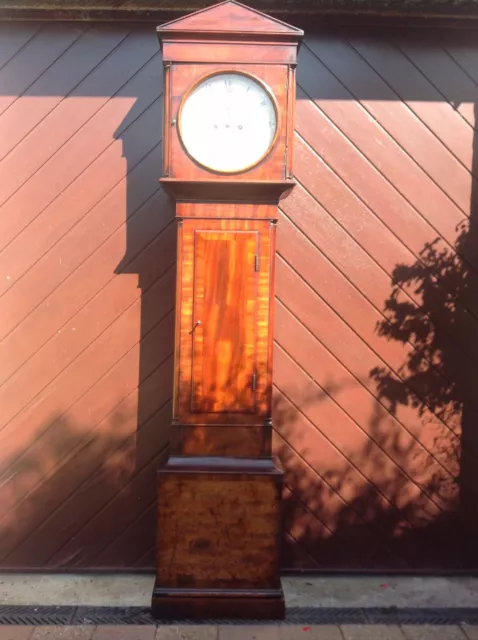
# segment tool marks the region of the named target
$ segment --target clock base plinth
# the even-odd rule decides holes
[[[225,590],[219,593],[205,590],[199,590],[193,594],[185,589],[171,590],[155,587],[152,598],[152,614],[154,618],[167,620],[196,619],[195,620],[220,618],[245,619],[282,620],[285,615],[285,605],[283,593],[281,588],[267,592],[252,590],[244,594],[233,590]]]
[[[284,617],[284,603],[279,574],[280,532],[280,509],[282,474],[269,459],[205,458],[170,457],[166,468],[158,472],[157,576],[152,601],[153,616],[163,618],[212,618],[216,617],[278,619]]]

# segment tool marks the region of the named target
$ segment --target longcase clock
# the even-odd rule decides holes
[[[296,58],[302,31],[231,0],[158,27],[164,66],[164,123],[162,183],[176,200],[178,251],[173,418],[169,463],[158,473],[157,570],[152,605],[156,617],[251,617],[280,618],[284,613],[284,601],[279,577],[281,524],[281,473],[272,459],[271,444],[272,423],[271,412],[275,233],[278,201],[293,187],[292,154]]]

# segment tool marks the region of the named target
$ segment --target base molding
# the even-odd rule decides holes
[[[250,619],[283,619],[285,615],[285,603],[282,589],[254,590],[225,589],[221,590],[195,589],[165,589],[155,585],[152,597],[152,614],[154,618],[167,619],[205,619],[209,618]]]
[[[282,473],[271,459],[240,459],[224,457],[193,457],[171,456],[165,468],[158,472],[158,502],[156,558],[156,580],[152,600],[152,616],[171,619],[242,618],[282,619],[285,615],[284,602],[279,573],[280,559]]]

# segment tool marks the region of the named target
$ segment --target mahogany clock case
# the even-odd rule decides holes
[[[236,182],[263,183],[292,179],[292,148],[295,98],[295,73],[298,47],[303,35],[302,31],[249,8],[237,2],[228,1],[157,28],[163,56],[164,73],[163,176],[167,182],[174,180],[185,182],[207,181],[215,183],[223,181]],[[187,153],[181,142],[178,125],[182,102],[201,79],[209,75],[228,71],[250,75],[268,88],[274,100],[277,111],[277,138],[271,150],[261,162],[244,171],[226,176],[214,173],[196,163]]]
[[[190,157],[181,141],[180,130],[180,111],[182,102],[199,81],[212,74],[223,72],[240,72],[249,74],[263,83],[268,87],[277,104],[277,135],[272,148],[261,162],[244,171],[228,175],[229,179],[247,182],[251,180],[285,180],[287,176],[285,159],[286,155],[288,110],[287,99],[287,85],[290,69],[287,65],[239,64],[221,64],[181,65],[171,64],[170,69],[166,68],[166,76],[170,77],[171,87],[169,111],[171,115],[170,120],[171,133],[169,146],[164,151],[164,165],[163,176],[190,181],[201,180],[212,180],[216,173],[199,165]]]
[[[157,572],[152,602],[153,615],[162,618],[250,617],[281,618],[284,614],[284,600],[280,582],[281,512],[282,474],[272,459],[271,444],[272,423],[271,412],[275,242],[278,200],[293,186],[292,155],[296,57],[302,31],[230,0],[158,28],[164,63],[164,122],[162,183],[176,200],[178,250],[173,417],[170,456],[166,467],[158,472]],[[191,158],[181,140],[178,123],[182,102],[205,76],[228,71],[250,75],[271,92],[278,118],[275,142],[260,161],[240,172],[226,175],[206,169]]]

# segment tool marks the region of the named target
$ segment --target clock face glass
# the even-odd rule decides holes
[[[256,164],[266,155],[273,145],[277,129],[277,115],[274,102],[268,91],[257,81],[251,77],[237,73],[220,73],[206,78],[196,86],[186,98],[182,105],[179,122],[180,135],[187,152],[200,164],[214,171],[225,173],[235,173],[248,169]]]

